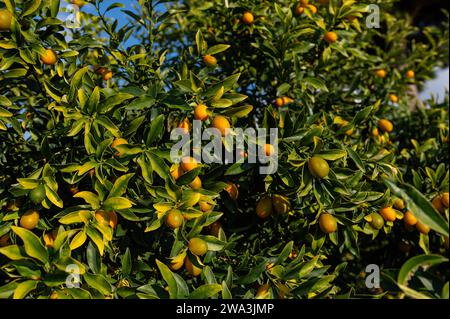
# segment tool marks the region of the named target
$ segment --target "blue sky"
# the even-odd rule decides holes
[[[439,101],[444,100],[446,90],[449,91],[449,68],[448,68],[437,71],[437,77],[426,84],[426,86],[420,96],[423,100],[430,98],[432,94],[437,97]]]

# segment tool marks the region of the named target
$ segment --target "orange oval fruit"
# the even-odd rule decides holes
[[[269,144],[265,144],[265,147],[264,148],[266,156],[270,157],[271,156],[275,153],[275,149],[273,145]]]
[[[30,199],[31,199],[33,203],[38,204],[42,202],[46,197],[46,193],[45,186],[41,184],[40,184],[29,193]]]
[[[179,124],[178,127],[179,128],[183,130],[185,134],[188,134],[191,128],[191,126],[190,122],[188,118],[183,119]]]
[[[394,207],[399,210],[401,210],[405,209],[406,206],[405,205],[404,201],[400,198],[398,198],[394,203]]]
[[[321,178],[325,178],[329,173],[330,169],[328,164],[327,161],[322,158],[317,156],[314,156],[308,160],[308,168],[311,174],[315,177]]]
[[[338,37],[337,33],[333,32],[334,31],[329,31],[324,34],[324,40],[329,43],[335,43],[337,41]]]
[[[213,236],[218,237],[219,235],[220,230],[222,227],[221,223],[219,221],[215,221],[215,222],[207,227],[208,233]]]
[[[12,16],[11,12],[6,9],[0,9],[0,32],[5,31],[10,31],[11,27],[12,20]]]
[[[185,260],[185,267],[188,273],[195,277],[199,276],[202,272],[202,269],[194,265],[189,258],[190,257],[186,257]]]
[[[432,199],[432,206],[440,213],[444,213],[445,211],[445,209],[442,203],[442,198],[439,194]]]
[[[390,93],[389,98],[392,103],[397,103],[399,99],[398,99],[397,95],[393,94],[391,94]]]
[[[244,24],[249,25],[253,24],[254,20],[254,17],[252,13],[250,12],[245,12],[242,17],[242,21]]]
[[[82,7],[85,5],[85,1],[81,0],[71,0],[71,3],[75,5],[76,5],[81,8]]]
[[[204,62],[206,66],[211,67],[215,67],[217,64],[217,60],[214,56],[210,55],[205,55],[203,58],[203,62]]]
[[[390,121],[386,119],[380,119],[378,123],[379,128],[383,131],[389,133],[393,131],[394,127],[391,121]]]
[[[115,149],[116,147],[120,145],[124,145],[128,144],[128,141],[126,139],[122,138],[116,138],[111,144],[111,148]],[[119,157],[121,156],[125,154],[124,153],[119,151],[114,155]]]
[[[6,234],[0,237],[0,247],[5,247],[9,245],[10,243],[10,239],[9,234]]]
[[[224,189],[229,195],[231,199],[235,200],[237,199],[239,195],[239,191],[237,187],[234,183],[228,183],[228,186]]]
[[[378,128],[373,128],[371,132],[371,136],[376,137],[380,136],[379,135],[379,131]]]
[[[418,221],[417,219],[411,211],[407,211],[404,216],[404,220],[405,224],[410,226],[414,226],[416,225]]]
[[[192,254],[199,256],[202,256],[206,254],[208,250],[208,246],[206,242],[203,239],[199,238],[193,238],[189,240],[188,247]]]
[[[40,58],[42,63],[46,65],[53,65],[57,62],[58,58],[56,52],[51,49],[46,49],[44,53],[42,54]]]
[[[303,6],[299,5],[298,5],[295,10],[295,14],[299,16],[304,13],[305,8]]]
[[[376,213],[372,213],[371,216],[372,220],[370,224],[371,224],[372,227],[378,230],[380,230],[384,225],[384,220],[382,216],[380,214]]]
[[[385,78],[387,74],[387,73],[384,69],[380,69],[375,71],[375,75],[380,78]]]
[[[394,222],[396,219],[396,214],[393,208],[391,207],[385,207],[380,210],[381,217],[382,216],[387,221]]]
[[[171,169],[170,173],[172,177],[175,181],[179,179],[184,173],[184,172],[181,166],[182,165],[180,165]]]
[[[279,214],[283,214],[287,213],[290,209],[290,203],[288,198],[282,195],[273,195],[272,198],[272,204],[275,211]]]
[[[116,228],[118,221],[118,217],[116,213],[117,212],[111,211],[107,213],[108,215],[109,222],[109,226],[114,229]]]
[[[415,77],[415,72],[412,70],[408,70],[406,73],[406,77],[410,79]]]
[[[429,233],[431,229],[430,228],[430,227],[418,221],[415,226],[416,226],[416,229],[421,233],[425,235]]]
[[[275,103],[277,107],[281,107],[284,106],[285,102],[283,98],[281,97],[280,97],[276,99],[275,102]]]
[[[272,201],[270,197],[266,196],[265,196],[259,200],[256,206],[256,213],[259,218],[264,219],[268,217],[272,214],[273,207],[272,206]]]
[[[200,178],[197,176],[196,176],[193,181],[189,184],[191,188],[196,189],[200,189],[202,187],[202,183]]]
[[[333,233],[337,231],[337,222],[334,216],[328,213],[324,213],[320,215],[319,220],[319,225],[321,230],[326,234],[328,234]]]
[[[185,156],[187,157],[183,157],[181,163],[181,167],[184,172],[189,172],[192,170],[196,169],[198,167],[198,163],[193,157]]]
[[[315,5],[310,4],[306,6],[311,12],[312,14],[316,14],[318,10],[317,7],[313,6]]]
[[[184,218],[183,217],[182,213],[178,210],[177,209],[173,209],[168,212],[165,222],[167,226],[173,230],[180,227],[183,223]]]
[[[102,75],[103,80],[106,81],[110,80],[113,76],[113,72],[110,70],[106,70]]]
[[[208,119],[208,115],[207,106],[202,104],[198,104],[195,109],[194,112],[194,118],[197,120],[204,121]]]
[[[201,211],[204,212],[208,212],[212,210],[214,206],[214,205],[206,201],[201,201],[203,200],[199,201],[199,206]]]
[[[38,224],[40,216],[38,211],[31,209],[30,209],[23,215],[21,217],[19,222],[20,226],[26,229],[31,230],[35,228]]]
[[[232,128],[231,127],[230,123],[226,117],[218,115],[213,120],[211,126],[219,130],[222,136],[225,136],[226,134],[226,130],[230,128]]]
[[[171,258],[170,266],[171,270],[176,271],[182,268],[184,264],[185,256],[185,254],[182,254],[175,257]]]
[[[214,207],[214,202],[211,200],[206,196],[201,196],[199,201],[198,204],[200,206],[200,210],[203,212],[207,212],[211,211]]]

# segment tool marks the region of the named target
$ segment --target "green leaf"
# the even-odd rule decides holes
[[[27,1],[23,12],[21,15],[23,17],[33,14],[34,12],[38,10],[42,2],[42,0],[34,0],[30,1]]]
[[[280,264],[283,262],[288,258],[293,249],[293,245],[294,243],[295,242],[291,241],[287,244],[286,244],[284,248],[278,257],[275,263],[273,264],[276,265]]]
[[[334,161],[344,157],[348,154],[347,153],[345,150],[328,150],[317,153],[319,154],[317,155],[324,159],[330,161]]]
[[[96,122],[107,129],[112,135],[116,137],[120,137],[120,131],[118,127],[107,117],[105,116],[101,116],[96,119]]]
[[[281,84],[277,89],[277,93],[275,94],[279,97],[280,97],[289,91],[291,87],[291,85],[287,83],[285,83]]]
[[[60,208],[63,208],[63,202],[62,200],[56,192],[47,185],[45,185],[45,187],[46,197],[55,205]]]
[[[75,198],[80,198],[84,199],[86,203],[90,204],[93,209],[98,209],[100,206],[100,202],[99,197],[95,194],[91,192],[87,191],[81,191],[72,196]]]
[[[156,155],[146,151],[146,155],[150,162],[152,169],[163,179],[164,179],[168,178],[169,174],[169,169],[162,159],[160,158]]]
[[[413,257],[404,263],[399,272],[397,279],[397,283],[401,285],[406,285],[408,281],[413,275],[417,268],[424,266],[431,266],[446,262],[448,262],[448,259],[440,255],[433,254],[429,255],[421,255]]]
[[[133,206],[133,202],[130,200],[126,198],[122,197],[109,197],[103,204],[104,209],[107,211],[113,211],[130,208]]]
[[[164,129],[164,123],[165,115],[162,114],[158,116],[151,122],[149,131],[146,142],[146,145],[149,146],[158,141],[161,137],[163,133]]]
[[[97,246],[100,256],[103,256],[105,244],[104,245],[103,239],[100,233],[94,228],[89,226],[90,227],[86,227],[86,232],[89,237],[94,243]]]
[[[13,299],[22,299],[24,298],[32,291],[37,288],[38,281],[32,280],[27,280],[29,281],[20,282],[22,283],[18,284],[15,290],[13,295]]]
[[[199,287],[192,292],[189,297],[191,299],[205,299],[210,298],[214,296],[218,293],[222,291],[222,285],[218,284],[206,284]]]
[[[122,257],[122,276],[126,277],[130,275],[132,266],[132,263],[131,254],[129,249],[128,246],[123,256]]]
[[[23,255],[19,246],[15,245],[11,245],[4,247],[0,248],[0,254],[2,254],[12,260],[19,260],[28,258],[28,257]]]
[[[353,124],[359,124],[363,122],[368,118],[371,113],[373,109],[373,106],[369,106],[358,112],[352,121]]]
[[[127,189],[129,181],[134,175],[134,173],[130,173],[130,174],[123,175],[118,178],[117,179],[114,184],[108,196],[108,198],[113,197],[119,197],[125,193]]]
[[[87,104],[87,108],[90,113],[94,112],[97,108],[98,104],[100,100],[100,89],[97,85],[93,90],[88,100]]]
[[[243,118],[253,111],[253,106],[251,105],[244,105],[242,106],[235,107],[231,108],[228,108],[222,112],[220,113],[226,116],[232,117]]]
[[[50,8],[51,10],[51,17],[55,18],[57,15],[59,11],[60,5],[60,0],[51,0]]]
[[[430,297],[426,295],[408,287],[404,285],[398,284],[399,288],[409,297],[413,299],[431,299]]]
[[[25,189],[32,189],[36,188],[39,184],[39,180],[38,179],[24,178],[18,178],[17,180],[21,186]]]
[[[223,44],[219,44],[214,46],[213,46],[207,50],[206,54],[211,55],[212,55],[225,51],[229,48],[230,48],[230,45]]]
[[[307,77],[302,80],[317,90],[322,90],[320,91],[328,92],[328,89],[325,83],[326,82],[324,82],[318,78],[312,77]]]
[[[24,228],[13,226],[11,228],[15,234],[21,238],[24,243],[24,248],[27,255],[40,261],[43,263],[48,263],[49,259],[48,253],[46,249],[43,245],[41,241],[35,234],[28,230]]]
[[[358,154],[350,147],[346,147],[347,152],[349,156],[360,170],[361,170],[364,174],[366,170],[365,169],[364,164]]]
[[[106,279],[103,275],[97,274],[84,273],[83,277],[88,285],[93,288],[99,291],[102,295],[107,295],[111,294],[112,290],[112,286],[111,285]]]
[[[11,282],[5,285],[0,287],[0,299],[5,299],[9,298],[13,294],[16,289],[18,285],[17,281],[11,281]]]
[[[0,108],[0,117],[12,117],[13,115],[14,114],[5,109],[1,107]]]
[[[183,292],[180,295],[179,286],[177,282],[176,275],[163,263],[158,260],[156,260],[157,265],[162,276],[165,282],[167,283],[168,287],[169,295],[171,299],[185,299],[187,296],[186,297]]]

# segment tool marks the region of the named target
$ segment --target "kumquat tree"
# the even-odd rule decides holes
[[[424,99],[418,94],[439,68],[448,66],[448,12],[437,12],[445,18],[420,24],[396,1],[366,0],[142,0],[126,1],[88,0],[0,0],[0,298],[25,299],[316,299],[320,298],[449,299],[449,129],[448,96]]]

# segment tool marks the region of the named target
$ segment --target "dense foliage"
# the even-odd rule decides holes
[[[408,16],[395,8],[396,1],[193,0],[177,1],[138,0],[132,11],[111,0],[71,1],[80,9],[81,27],[70,27],[64,19],[67,3],[57,0],[0,0],[0,61],[0,298],[334,298],[338,297],[399,298],[448,298],[448,246],[449,128],[448,99],[421,101],[415,92],[448,62],[448,24],[415,27]],[[172,163],[169,151],[176,142],[169,135],[176,126],[190,132],[194,118],[203,121],[203,127],[278,128],[278,172],[261,176],[258,165],[244,160],[231,164]],[[381,268],[381,287],[366,286],[366,268],[371,263]],[[82,283],[73,287],[66,282],[77,278],[76,270]],[[379,9],[380,26],[370,23]],[[128,23],[116,18],[119,11],[128,18]]]

